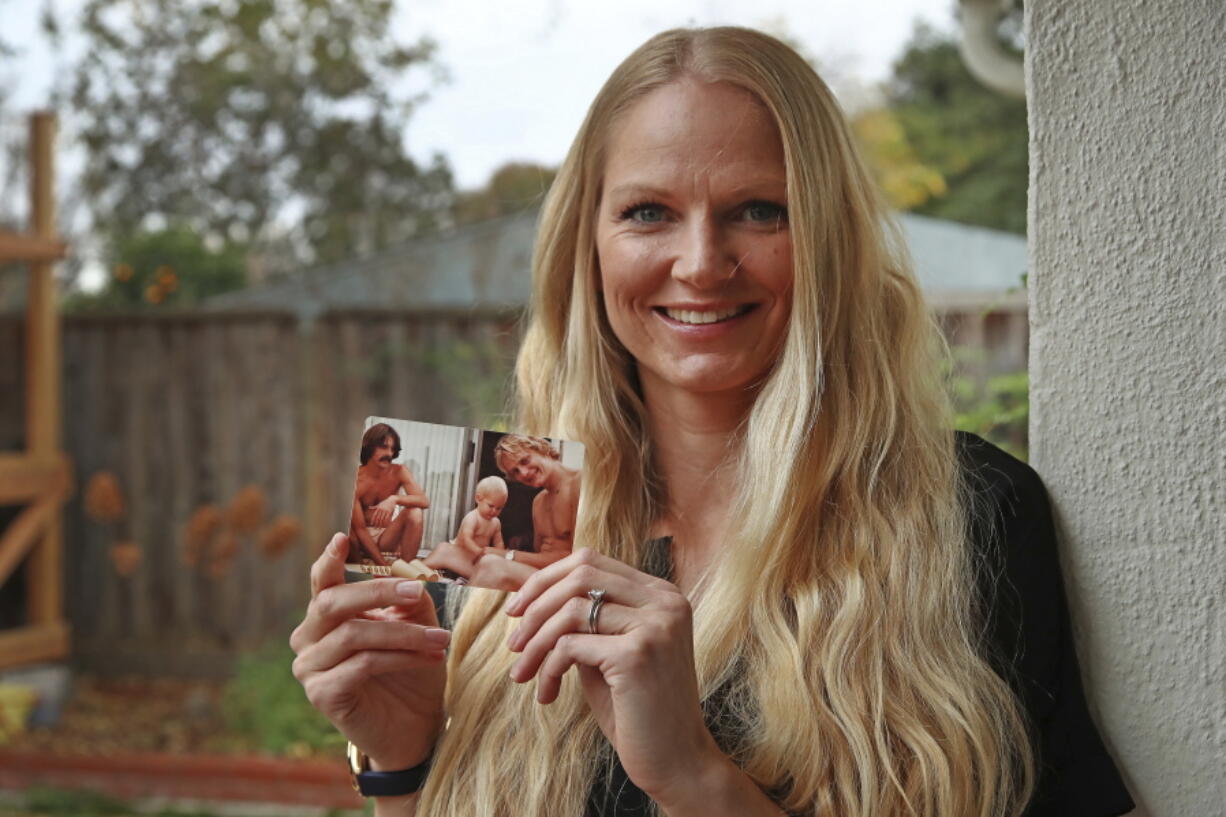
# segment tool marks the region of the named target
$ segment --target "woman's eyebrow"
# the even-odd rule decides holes
[[[665,197],[669,195],[668,191],[654,186],[638,183],[628,183],[617,186],[609,191],[609,196],[617,198],[626,197],[650,196],[651,197]]]
[[[786,179],[777,177],[760,177],[731,188],[728,192],[730,196],[734,197],[749,193],[779,195],[786,195],[787,187]]]
[[[762,176],[745,181],[725,190],[720,191],[721,195],[733,198],[750,194],[776,196],[785,196],[787,191],[786,178],[775,176]],[[613,199],[618,199],[634,197],[668,198],[675,194],[667,189],[647,184],[631,182],[619,185],[610,189],[608,196]]]

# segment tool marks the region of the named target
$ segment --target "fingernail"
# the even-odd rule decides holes
[[[518,682],[517,674],[519,667],[519,663],[517,662],[513,666],[510,671],[509,676],[512,681]]]
[[[423,589],[423,584],[418,581],[405,581],[398,583],[395,587],[395,591],[400,595],[412,599],[418,598],[422,595]]]
[[[517,628],[510,636],[507,643],[508,648],[513,651],[516,651],[518,646],[518,642],[520,638],[520,630]]]
[[[520,601],[520,597],[518,593],[512,595],[504,608],[505,613],[509,615],[513,615]]]
[[[336,557],[341,555],[340,550],[341,552],[340,543],[337,537],[341,535],[338,533],[329,541],[327,548],[329,555]]]
[[[450,631],[439,628],[427,628],[425,631],[425,638],[429,641],[441,645],[445,645],[449,643],[450,639]]]

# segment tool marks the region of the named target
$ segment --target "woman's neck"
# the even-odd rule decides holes
[[[731,394],[711,394],[687,392],[664,384],[654,385],[644,381],[643,390],[655,460],[655,466],[665,485],[667,502],[664,515],[653,524],[652,536],[673,536],[674,573],[684,590],[705,568],[722,538],[736,493],[735,470],[737,440],[741,426],[753,402],[754,394],[742,391]]]

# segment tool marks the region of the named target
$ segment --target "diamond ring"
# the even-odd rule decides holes
[[[600,609],[603,604],[606,593],[605,589],[593,589],[588,591],[587,595],[592,601],[588,616],[588,629],[591,634],[598,634],[597,625],[597,620]]]

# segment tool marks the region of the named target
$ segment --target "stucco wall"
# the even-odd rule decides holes
[[[1032,459],[1052,493],[1064,535],[1066,572],[1090,694],[1106,738],[1138,798],[1154,817],[1226,815],[1226,505],[1224,400],[1226,371],[1226,4],[1219,0],[1027,0],[1027,81],[1031,135],[1030,254],[1032,413]]]

